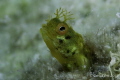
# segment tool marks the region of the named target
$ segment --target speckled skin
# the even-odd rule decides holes
[[[82,70],[84,71],[89,69],[92,63],[92,60],[91,55],[92,51],[85,46],[84,41],[81,35],[76,32],[64,21],[62,21],[56,16],[57,17],[53,18],[46,23],[48,24],[44,24],[40,30],[41,33],[44,40],[52,55],[53,56],[63,65],[64,69],[69,70],[77,69]]]

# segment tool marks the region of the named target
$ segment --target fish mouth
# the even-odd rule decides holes
[[[52,49],[54,48],[55,50],[54,40],[50,33],[45,29],[47,28],[42,27],[40,30],[40,32],[44,41],[49,49],[53,48]]]
[[[46,43],[46,39],[48,41],[51,41],[50,35],[48,33],[46,29],[42,28],[40,29],[40,33],[41,33],[44,40]]]
[[[47,39],[51,41],[53,40],[51,37],[51,36],[46,29],[42,27],[40,30],[40,32],[42,35],[43,39]]]

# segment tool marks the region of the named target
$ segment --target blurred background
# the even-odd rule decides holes
[[[72,1],[68,0],[0,0],[0,80],[61,80],[68,80],[72,79],[74,80],[78,80],[78,79],[71,77],[71,74],[61,73],[57,70],[60,65],[53,57],[51,57],[49,50],[46,46],[39,31],[42,25],[46,23],[46,21],[44,21],[50,17],[48,16],[54,16],[55,10],[61,7],[69,11],[70,11],[75,19],[70,22],[68,22],[74,29],[74,30],[83,35],[86,36],[86,35],[92,38],[96,37],[94,35],[93,37],[94,34],[100,41],[102,36],[98,37],[97,36],[101,35],[105,30],[108,33],[103,35],[105,35],[106,39],[109,33],[110,34],[110,38],[108,39],[112,39],[108,42],[104,42],[105,48],[110,49],[108,50],[112,51],[118,55],[120,60],[120,52],[119,54],[120,48],[120,36],[120,9],[119,0],[76,0]],[[120,69],[117,75],[119,78],[115,78],[120,80]],[[85,76],[80,80],[86,80]],[[96,41],[95,38],[94,41]]]

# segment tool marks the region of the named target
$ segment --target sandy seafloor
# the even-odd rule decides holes
[[[0,0],[0,80],[120,80],[120,0]],[[83,35],[84,36],[88,36],[90,40],[91,41],[97,46],[101,46],[102,44],[103,52],[106,51],[108,52],[105,54],[109,54],[111,59],[107,64],[106,62],[107,66],[101,65],[100,68],[102,71],[102,68],[107,68],[109,73],[110,74],[103,74],[106,76],[101,76],[95,77],[98,75],[92,75],[92,77],[88,77],[78,71],[66,72],[59,72],[58,68],[61,66],[57,60],[51,56],[49,50],[46,46],[39,31],[42,25],[46,23],[45,20],[49,18],[49,16],[53,15],[56,10],[57,9],[61,7],[69,11],[73,14],[74,19],[68,23],[72,26],[75,31]],[[108,76],[112,78],[102,78],[105,77]],[[98,54],[102,56],[102,53]],[[104,73],[100,73],[98,74],[102,74]],[[97,73],[97,68],[96,71]]]

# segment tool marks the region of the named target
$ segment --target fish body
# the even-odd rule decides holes
[[[65,13],[61,13],[64,15],[64,21],[61,21],[59,16],[60,16],[59,14],[55,15],[57,16],[53,18],[48,21],[46,25],[45,23],[40,30],[40,31],[45,42],[50,51],[50,52],[52,55],[54,57],[61,63],[63,67],[67,70],[79,69],[84,71],[89,69],[91,65],[92,61],[91,54],[92,51],[88,48],[87,47],[85,44],[82,36],[76,32],[75,32],[71,26],[67,24],[65,18],[66,20]]]

